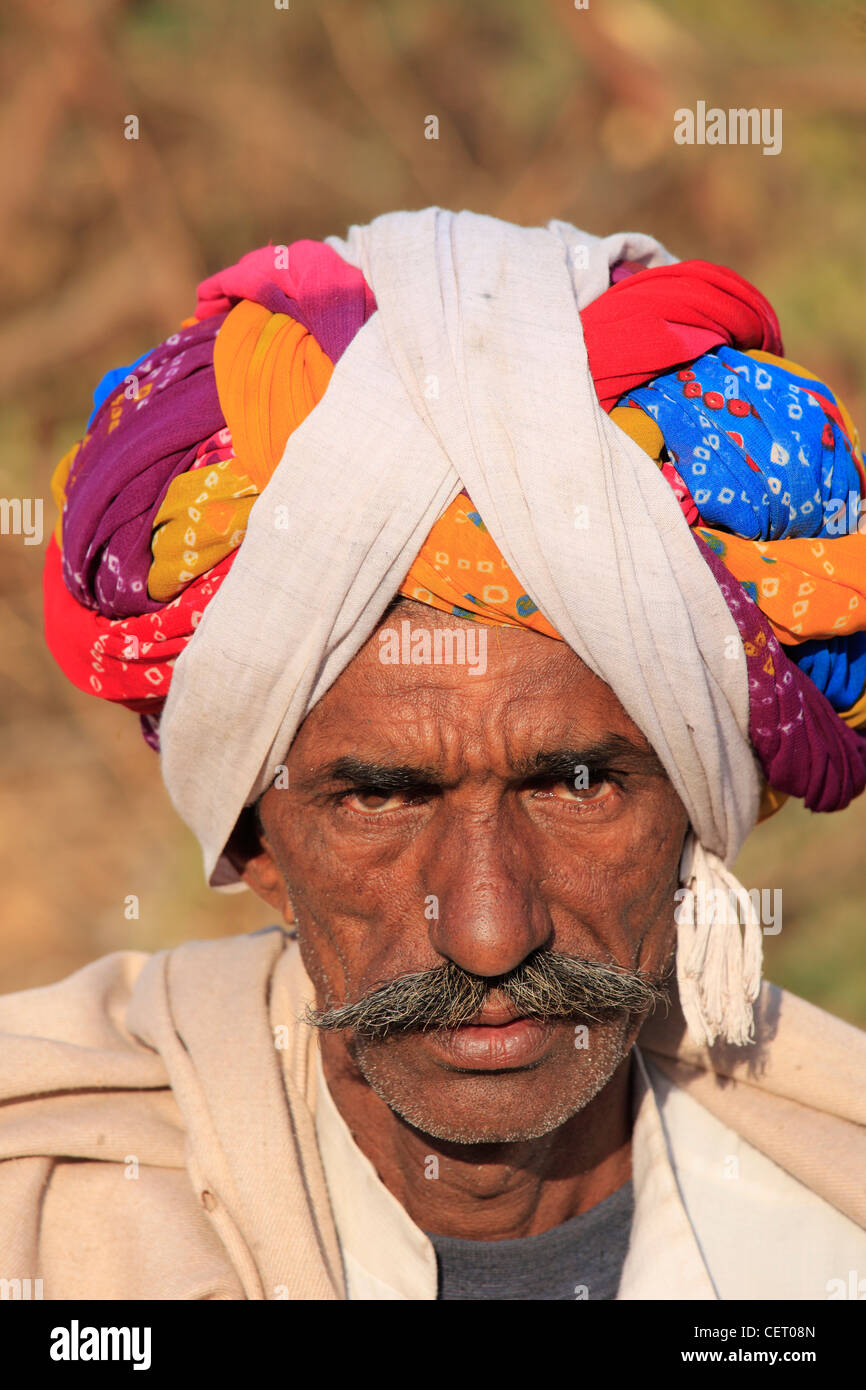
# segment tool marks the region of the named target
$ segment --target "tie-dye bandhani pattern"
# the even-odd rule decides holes
[[[723,267],[697,261],[655,268],[613,267],[612,288],[582,311],[585,343],[599,398],[612,417],[656,463],[673,490],[736,623],[748,661],[752,743],[768,781],[763,810],[769,814],[791,793],[814,809],[835,809],[866,786],[865,740],[851,730],[866,717],[866,598],[863,541],[827,521],[834,498],[866,492],[859,440],[843,404],[809,372],[777,356],[782,346],[773,309],[748,282]],[[288,438],[320,400],[342,352],[376,307],[364,277],[325,244],[305,241],[256,251],[201,284],[196,309],[164,343],[101,380],[85,437],[64,455],[51,483],[62,514],[44,568],[46,633],[55,658],[78,687],[138,710],[148,742],[158,747],[158,719],[173,667],[242,545],[250,511],[282,455]],[[439,516],[398,592],[452,614],[493,625],[515,625],[560,638],[500,553],[465,491]]]
[[[79,689],[118,703],[150,719],[142,725],[149,743],[157,748],[152,719],[157,715],[166,695],[174,661],[182,652],[235,558],[234,553],[192,584],[175,599],[150,613],[112,620],[79,604],[63,583],[61,553],[55,536],[47,544],[43,583],[46,637],[52,654]]]
[[[790,365],[762,353],[763,361],[729,348],[716,349],[691,365],[661,376],[628,398],[654,421],[705,525],[723,529],[745,539],[772,541],[790,537],[816,537],[828,534],[827,525],[841,500],[863,491],[863,465],[845,432],[838,404],[829,389],[789,369]]]
[[[656,461],[677,496],[687,520],[740,581],[747,595],[763,610],[791,659],[811,678],[847,722],[864,691],[866,669],[857,658],[866,621],[866,535],[857,530],[866,477],[858,434],[845,404],[801,365],[756,349],[743,354],[725,346],[630,393],[612,412],[612,418]]]
[[[175,479],[196,465],[202,443],[227,426],[242,442],[238,462],[260,490],[281,454],[287,434],[321,396],[331,368],[376,305],[363,277],[325,244],[305,240],[287,247],[268,247],[249,253],[236,265],[200,284],[196,315],[131,368],[116,369],[135,381],[105,394],[65,476],[62,522],[64,580],[79,602],[112,618],[155,611],[162,603],[148,592],[155,518]],[[223,358],[217,340],[228,319],[228,349]],[[215,366],[223,363],[225,382],[219,382]],[[257,317],[258,329],[250,328],[250,316]],[[241,301],[240,315],[229,312]]]
[[[206,605],[230,567],[245,532],[250,507],[279,459],[289,411],[300,421],[324,389],[332,366],[376,305],[363,277],[325,244],[305,240],[286,247],[262,247],[200,285],[196,315],[183,320],[177,333],[133,363],[105,374],[97,388],[87,434],[61,458],[51,482],[61,515],[46,557],[44,577],[46,639],[55,659],[76,687],[140,711],[147,741],[158,748],[156,728],[174,662],[191,638]],[[216,355],[225,372],[222,384],[215,371],[215,341],[229,320],[228,352]],[[261,309],[259,338],[250,342],[250,312]],[[234,423],[246,455],[239,460],[226,412]],[[248,363],[245,374],[237,371],[234,349]],[[288,393],[282,375],[287,366],[295,379]],[[279,410],[273,407],[280,392],[290,399]]]
[[[214,438],[218,443],[194,463],[195,472],[173,477],[154,521],[152,544],[153,560],[148,577],[148,596],[164,600],[174,597],[187,583],[233,552],[243,539],[250,508],[266,484],[290,434],[312,410],[326,389],[333,367],[309,330],[286,314],[271,313],[258,304],[243,299],[226,317],[214,344],[214,368],[217,392],[227,424]]]
[[[802,799],[812,811],[828,811],[846,805],[866,787],[866,739],[842,721],[811,680],[789,659],[759,607],[743,591],[715,551],[705,545],[698,530],[694,535],[726,600],[737,627],[746,655],[750,695],[750,736],[770,787]]]
[[[560,640],[560,635],[540,612],[508,565],[464,489],[444,511],[419,552],[398,592],[402,595],[456,616],[476,618],[491,625],[521,626]]]
[[[147,593],[154,516],[173,477],[186,473],[195,462],[201,443],[225,425],[212,372],[214,340],[223,319],[216,316],[179,331],[153,350],[135,371],[136,382],[105,398],[69,469],[65,481],[62,520],[63,578],[76,601],[109,617],[126,617],[156,611],[162,604]]]
[[[154,519],[151,547],[153,559],[148,576],[149,597],[166,602],[172,600],[193,580],[203,575],[238,548],[245,533],[248,514],[260,489],[235,458],[231,432],[226,426],[203,444],[191,469],[173,479]]]
[[[795,538],[777,542],[751,541],[713,529],[697,527],[697,531],[737,578],[751,598],[764,610],[779,638],[788,645],[815,639],[840,637],[866,630],[866,536],[858,533],[832,538],[807,539]]]

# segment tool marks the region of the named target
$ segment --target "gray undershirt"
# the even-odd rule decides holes
[[[631,1179],[601,1203],[549,1231],[529,1237],[500,1241],[481,1241],[455,1238],[427,1233],[437,1255],[440,1300],[534,1300],[538,1301],[615,1300],[628,1247],[634,1206],[633,1185]]]

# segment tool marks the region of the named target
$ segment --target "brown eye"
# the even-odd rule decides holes
[[[554,784],[554,793],[558,799],[582,803],[603,802],[613,789],[613,785],[609,780],[600,779],[591,783],[588,787],[575,786],[573,782],[562,780]]]
[[[555,800],[578,807],[593,807],[604,806],[611,800],[618,786],[617,782],[609,778],[596,777],[585,787],[578,785],[572,779],[552,778],[540,786],[533,795]]]
[[[388,794],[362,790],[345,794],[344,803],[352,809],[360,813],[374,814],[381,811],[395,809],[402,804],[401,794]]]

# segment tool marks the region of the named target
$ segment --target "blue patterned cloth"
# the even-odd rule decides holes
[[[861,498],[861,480],[848,437],[810,392],[817,391],[836,407],[838,402],[827,384],[722,345],[694,361],[688,368],[675,369],[624,395],[618,405],[637,405],[659,425],[669,455],[707,526],[755,540],[834,536],[847,529],[850,497]],[[866,633],[786,645],[785,652],[838,712],[852,708],[866,688]],[[716,553],[724,549],[719,538],[700,533]],[[741,584],[754,603],[759,599],[754,581]],[[841,505],[845,507],[841,527],[837,514]]]
[[[849,439],[807,389],[817,390],[835,405],[835,397],[826,385],[724,346],[700,357],[688,368],[666,373],[623,397],[619,404],[635,403],[657,422],[671,456],[705,523],[745,538],[763,540],[840,534],[827,524],[839,503],[862,490]]]

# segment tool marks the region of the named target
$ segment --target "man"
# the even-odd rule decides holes
[[[836,497],[865,484],[856,430],[830,388],[785,358],[771,306],[732,271],[674,259],[649,237],[591,238],[559,222],[539,230],[430,209],[382,218],[339,241],[267,248],[201,285],[196,313],[166,344],[100,384],[88,436],[62,461],[53,484],[64,515],[46,561],[46,631],[55,656],[78,685],[138,710],[177,808],[199,837],[213,887],[252,887],[289,929],[102,959],[61,984],[0,1000],[6,1103],[0,1131],[0,1266],[8,1278],[42,1278],[46,1298],[559,1299],[828,1298],[865,1257],[863,1036],[760,979],[761,919],[727,867],[755,820],[794,794],[816,811],[840,808],[865,787],[862,537],[835,533]]]

